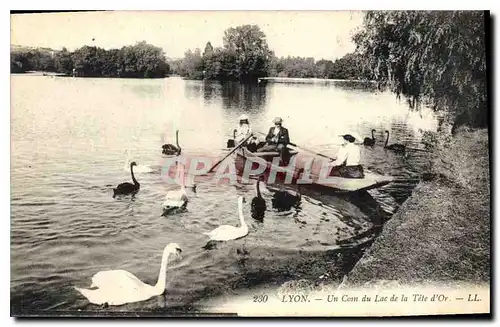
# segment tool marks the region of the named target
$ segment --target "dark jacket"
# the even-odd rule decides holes
[[[282,127],[281,127],[280,131],[278,134],[278,143],[276,144],[281,144],[286,145],[290,142],[288,130],[286,128]],[[272,140],[274,136],[274,131],[275,127],[271,127],[266,137],[266,142],[268,142],[270,144],[275,144]]]

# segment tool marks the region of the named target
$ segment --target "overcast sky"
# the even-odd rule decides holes
[[[71,51],[84,45],[93,45],[105,48],[118,48],[144,40],[154,45],[162,47],[168,57],[183,57],[185,50],[198,47],[203,51],[207,40],[215,46],[222,46],[223,33],[227,28],[245,24],[257,24],[267,36],[268,44],[277,56],[295,56],[334,59],[354,50],[354,45],[351,40],[352,32],[362,24],[362,13],[346,11],[272,11],[268,12],[260,11],[217,12],[199,11],[188,12],[184,11],[119,11],[113,12],[61,13],[11,15],[11,44],[31,46],[39,46],[60,49],[64,46]]]

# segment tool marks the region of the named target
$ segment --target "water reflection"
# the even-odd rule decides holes
[[[230,111],[233,109],[238,109],[249,112],[257,113],[262,111],[266,103],[266,86],[250,85],[241,85],[236,82],[225,82],[222,87],[223,108]]]
[[[164,87],[163,83],[149,84],[140,84],[135,83],[131,84],[122,84],[122,92],[130,92],[134,93],[138,97],[146,99],[157,98],[162,98],[164,95]],[[159,82],[163,80],[158,80]]]
[[[203,88],[203,82],[201,81],[189,80],[185,80],[184,83],[184,96],[189,99],[194,99],[198,98],[202,96]]]
[[[334,84],[336,88],[344,90],[349,91],[363,92],[372,93],[377,91],[377,84],[372,82],[356,81],[335,81]]]

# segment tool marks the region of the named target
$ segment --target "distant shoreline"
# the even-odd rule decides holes
[[[313,78],[305,78],[283,77],[264,77],[259,79],[259,81],[262,81],[276,83],[302,83],[306,84],[325,83],[336,83],[340,82],[359,83],[365,83],[363,84],[369,83],[374,84],[377,82],[373,80],[363,80],[341,79],[335,79]]]
[[[375,84],[377,81],[369,80],[361,80],[339,79],[306,78],[302,78],[298,77],[297,78],[289,77],[263,77],[258,80],[267,83],[292,83],[303,84],[336,83],[346,83]],[[105,78],[126,79],[130,79],[130,77],[118,77],[96,76],[74,76],[61,73],[45,71],[29,71],[25,72],[17,72],[15,73],[11,72],[11,74],[16,75],[44,76],[58,76],[80,78]],[[185,80],[200,81],[204,81],[199,79],[191,79],[181,76],[177,74],[173,74],[168,76],[163,77],[147,78],[143,77],[131,79],[159,79],[164,78],[177,77]],[[212,81],[217,81],[215,80],[209,80]]]
[[[25,72],[20,72],[12,73],[11,71],[11,75],[13,74],[18,75],[22,75],[41,76],[70,76],[63,73],[52,72],[46,71],[27,71]]]

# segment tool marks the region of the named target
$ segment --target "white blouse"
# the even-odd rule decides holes
[[[346,167],[347,166],[354,166],[359,165],[361,155],[361,151],[360,147],[352,143],[347,143],[339,149],[336,160],[332,163],[333,166],[337,166],[341,165],[345,162]]]

